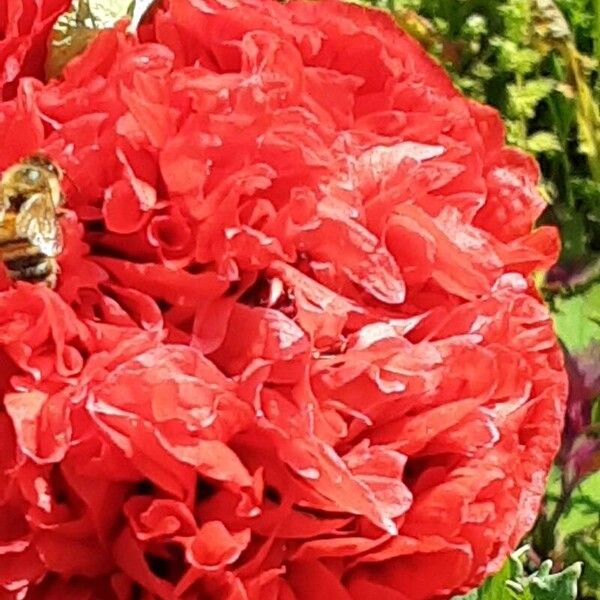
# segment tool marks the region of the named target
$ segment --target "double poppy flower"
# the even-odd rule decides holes
[[[334,1],[278,3],[270,0],[165,0],[133,36],[121,25],[98,35],[85,53],[68,64],[60,79],[44,83],[36,68],[45,61],[46,34],[65,2],[37,0],[26,20],[15,8],[0,20],[4,103],[0,103],[0,170],[32,152],[43,151],[65,170],[66,215],[60,219],[65,244],[56,290],[0,279],[0,587],[3,598],[286,600],[435,600],[468,590],[497,568],[535,520],[548,470],[559,444],[566,393],[565,370],[548,314],[533,287],[531,274],[554,263],[559,245],[554,228],[532,228],[545,204],[535,188],[540,174],[532,159],[504,145],[504,131],[496,111],[462,97],[438,65],[385,14]]]

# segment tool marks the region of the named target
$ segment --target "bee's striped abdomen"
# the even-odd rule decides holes
[[[48,257],[43,254],[34,246],[25,240],[14,240],[12,241],[0,242],[0,257],[4,263],[10,277],[15,280],[26,281],[31,283],[42,282],[46,282],[50,287],[54,287],[56,279],[56,262],[54,258]]]

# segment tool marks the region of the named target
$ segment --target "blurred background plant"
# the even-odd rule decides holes
[[[541,220],[559,226],[563,245],[560,262],[539,286],[553,312],[556,328],[565,350],[572,385],[563,444],[550,478],[546,500],[526,550],[514,556],[501,573],[464,599],[533,598],[558,600],[573,598],[600,600],[600,378],[600,0],[358,0],[362,3],[386,9],[445,66],[459,88],[470,96],[499,108],[504,119],[509,142],[535,155],[543,171],[542,190],[549,204]],[[556,578],[536,587],[548,572],[547,558],[553,561],[552,571],[560,571],[580,560],[585,564],[577,592],[573,583],[576,565],[567,570],[567,587],[559,587]],[[514,566],[522,564],[531,581]]]

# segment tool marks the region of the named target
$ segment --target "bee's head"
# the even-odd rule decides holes
[[[33,155],[10,167],[2,173],[1,183],[5,193],[11,196],[22,196],[46,190],[50,187],[57,186],[62,178],[62,171],[48,159],[42,155]]]
[[[23,167],[28,167],[31,169],[37,169],[42,171],[51,176],[57,177],[60,181],[63,177],[63,173],[62,169],[43,154],[35,154],[28,157],[22,161]]]
[[[10,194],[27,194],[37,192],[44,188],[47,182],[44,172],[39,168],[25,165],[21,163],[10,168],[5,171],[2,176],[2,180],[3,188]]]

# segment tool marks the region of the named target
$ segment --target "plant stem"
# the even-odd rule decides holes
[[[567,486],[563,476],[563,479],[560,497],[558,499],[551,517],[548,522],[548,529],[553,541],[552,546],[554,546],[555,532],[557,526],[561,516],[566,508],[573,490],[568,486]]]
[[[586,155],[589,168],[594,181],[600,182],[600,110],[594,99],[592,91],[587,82],[579,54],[572,42],[562,43],[562,52],[575,87],[576,97],[577,122],[581,146]]]
[[[593,0],[594,26],[593,38],[594,52],[595,59],[600,61],[600,0]]]
[[[548,557],[552,555],[556,547],[556,530],[561,517],[567,507],[574,488],[568,484],[563,474],[561,477],[561,492],[557,500],[551,515],[542,517],[539,529],[536,527],[539,533],[533,541],[533,546],[536,552],[539,556]]]

